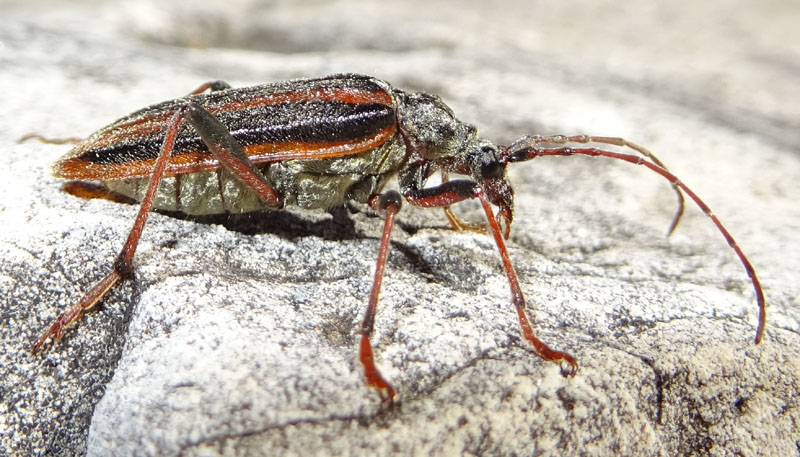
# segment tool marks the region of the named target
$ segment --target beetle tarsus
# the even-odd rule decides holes
[[[377,390],[381,399],[382,404],[392,404],[396,394],[393,388],[380,373],[375,364],[369,336],[367,333],[362,331],[362,336],[360,346],[359,360],[364,368],[365,376],[365,384],[369,387]]]
[[[64,329],[72,323],[77,321],[84,313],[92,308],[121,278],[120,273],[113,269],[112,272],[98,282],[86,293],[78,303],[74,305],[55,319],[48,328],[34,343],[31,347],[31,351],[35,354],[41,349],[44,344],[51,336],[54,342],[62,337]]]

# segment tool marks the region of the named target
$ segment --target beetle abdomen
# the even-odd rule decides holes
[[[258,166],[269,183],[282,197],[286,205],[294,205],[309,209],[326,209],[349,200],[365,202],[370,195],[379,193],[386,180],[394,175],[406,158],[405,144],[399,134],[377,147],[351,156],[326,159],[296,159]],[[228,213],[240,213],[268,209],[254,192],[224,169],[173,176],[162,180],[153,205],[154,209],[177,211],[193,215],[202,215]],[[103,182],[112,191],[140,201],[145,195],[149,178],[131,178]]]

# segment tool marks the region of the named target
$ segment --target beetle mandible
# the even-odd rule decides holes
[[[101,181],[111,190],[142,202],[129,235],[109,272],[74,305],[58,317],[31,346],[35,354],[49,338],[60,339],[65,327],[77,320],[122,280],[133,277],[133,257],[150,209],[181,211],[190,215],[245,212],[264,209],[278,210],[288,205],[325,209],[351,200],[369,205],[385,217],[371,293],[361,327],[359,355],[367,385],[377,389],[383,401],[391,401],[396,393],[377,368],[370,343],[393,224],[403,198],[411,205],[443,208],[455,228],[465,228],[449,210],[449,206],[466,199],[477,199],[483,209],[509,283],[523,337],[543,359],[568,363],[566,375],[575,375],[578,365],[573,356],[550,348],[536,336],[525,310],[525,300],[505,245],[514,216],[514,193],[506,175],[508,164],[546,156],[586,155],[613,158],[644,166],[668,180],[678,195],[679,208],[668,232],[674,229],[683,211],[683,193],[689,196],[712,221],[738,256],[753,284],[760,313],[755,342],[761,342],[765,325],[765,298],[755,272],[739,246],[706,204],[646,149],[620,138],[583,136],[527,136],[501,148],[478,135],[476,127],[460,121],[438,97],[423,93],[407,93],[369,76],[346,74],[235,89],[220,81],[206,83],[185,97],[150,106],[122,118],[89,136],[53,166],[54,175],[64,179]],[[634,153],[623,153],[592,147],[592,143],[628,148]],[[397,177],[402,195],[393,190],[383,191],[388,179]],[[442,182],[426,188],[426,181],[436,172],[442,173]],[[449,173],[466,176],[462,179],[448,180]]]

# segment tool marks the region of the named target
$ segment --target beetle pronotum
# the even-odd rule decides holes
[[[761,342],[765,325],[765,304],[762,288],[748,259],[708,206],[646,149],[619,138],[583,136],[526,136],[502,148],[478,136],[476,127],[460,122],[438,97],[422,93],[406,93],[372,77],[348,74],[235,89],[220,81],[204,84],[190,95],[144,108],[115,122],[88,137],[53,166],[55,176],[68,179],[103,181],[110,190],[142,201],[137,217],[111,271],[87,292],[83,298],[58,317],[31,347],[36,353],[50,337],[60,338],[66,326],[75,321],[121,281],[133,275],[133,257],[150,209],[175,210],[192,215],[250,211],[295,205],[305,208],[327,208],[351,200],[363,203],[386,215],[372,288],[361,328],[359,356],[367,385],[376,388],[384,401],[393,399],[395,392],[376,367],[370,343],[393,223],[403,198],[412,205],[443,208],[454,227],[463,228],[448,207],[464,199],[479,199],[505,270],[523,336],[543,360],[567,362],[567,374],[574,375],[578,366],[572,355],[552,349],[537,338],[526,314],[524,297],[505,245],[513,218],[514,197],[506,172],[508,164],[546,156],[588,155],[615,158],[646,167],[668,180],[678,195],[679,209],[669,231],[674,229],[682,213],[684,192],[709,216],[743,264],[755,290],[760,315],[754,343]],[[592,143],[627,148],[634,153],[622,153],[596,148]],[[396,176],[402,193],[383,190],[385,183]],[[442,183],[425,188],[428,178],[437,171],[443,175]],[[448,173],[466,175],[467,179],[447,180]]]

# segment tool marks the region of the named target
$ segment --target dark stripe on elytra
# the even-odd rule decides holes
[[[231,112],[220,112],[215,115],[227,128],[242,147],[257,144],[285,142],[331,142],[356,140],[369,137],[396,122],[393,107],[382,104],[348,104],[336,101],[311,101],[307,102],[281,104]],[[164,139],[164,134],[136,138],[102,148],[91,149],[81,154],[79,161],[101,164],[112,164],[157,158]],[[208,149],[193,129],[183,125],[175,142],[174,155]]]

